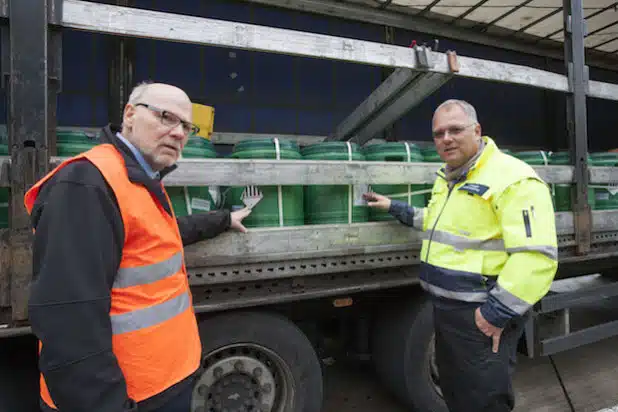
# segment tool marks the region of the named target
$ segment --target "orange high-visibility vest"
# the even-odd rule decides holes
[[[192,374],[199,366],[201,354],[201,344],[185,267],[183,246],[175,217],[167,213],[144,186],[130,182],[123,158],[112,144],[102,144],[64,162],[33,186],[25,195],[25,206],[30,214],[41,186],[64,166],[79,159],[87,159],[98,168],[115,194],[124,224],[124,242],[121,261],[111,291],[111,303],[112,347],[126,381],[128,396],[138,402],[158,394]],[[41,398],[49,406],[56,409],[41,373]]]

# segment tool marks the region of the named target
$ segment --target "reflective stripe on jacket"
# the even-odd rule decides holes
[[[166,212],[162,205],[142,186],[131,182],[121,155],[112,144],[102,144],[64,162],[33,186],[25,195],[25,206],[30,214],[42,185],[64,166],[79,159],[87,159],[97,167],[115,194],[124,225],[124,242],[121,261],[111,291],[110,317],[112,328],[112,348],[126,381],[128,396],[137,402],[152,397],[184,379],[197,370],[201,355],[201,346],[186,272],[182,242],[175,217]],[[41,398],[48,405],[55,408],[44,379],[41,374]]]
[[[450,189],[443,175],[439,175],[433,187],[431,200],[425,209],[415,209],[413,226],[425,232],[421,253],[421,285],[435,297],[460,301],[482,303],[481,310],[486,319],[496,326],[503,326],[511,317],[523,314],[547,293],[557,270],[558,257],[554,210],[549,188],[529,165],[500,151],[492,139],[485,137],[486,147],[476,163],[464,178]]]

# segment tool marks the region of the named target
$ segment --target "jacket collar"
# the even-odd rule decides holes
[[[488,136],[483,136],[481,137],[484,142],[484,148],[480,155],[476,160],[469,168],[467,172],[463,175],[459,181],[464,181],[474,174],[476,169],[477,170],[482,167],[492,157],[500,150],[494,140]],[[446,171],[444,165],[436,174],[443,179],[446,180]]]

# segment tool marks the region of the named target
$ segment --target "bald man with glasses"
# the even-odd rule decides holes
[[[64,162],[33,186],[24,198],[35,231],[33,269],[29,314],[33,331],[40,341],[41,411],[127,412],[184,412],[189,410],[193,379],[200,365],[201,347],[184,261],[183,246],[216,236],[229,229],[245,232],[242,221],[251,212],[247,209],[231,212],[223,210],[176,218],[161,180],[176,168],[176,163],[190,135],[200,131],[192,122],[192,104],[185,92],[171,85],[146,82],[134,88],[124,110],[122,127],[110,125],[102,130],[101,144]]]

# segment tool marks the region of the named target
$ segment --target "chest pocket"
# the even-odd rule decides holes
[[[449,225],[450,231],[466,236],[471,236],[477,238],[490,238],[494,236],[498,226],[498,221],[492,203],[493,189],[489,186],[473,182],[469,182],[458,186],[454,189],[449,200],[448,211],[448,216],[444,223]]]
[[[432,189],[432,193],[426,208],[427,213],[426,218],[428,223],[428,227],[431,229],[443,208],[448,196],[448,189],[445,184],[435,184]]]

